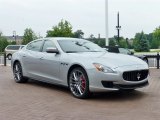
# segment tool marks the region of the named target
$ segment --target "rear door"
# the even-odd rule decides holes
[[[36,40],[38,41],[31,42],[31,43],[27,45],[25,52],[23,52],[22,57],[23,65],[24,69],[26,72],[27,76],[35,79],[39,79],[40,75],[41,76],[40,72],[41,74],[41,67],[39,61],[40,63],[40,57],[41,59],[40,53],[41,55],[41,49],[44,41],[42,40]]]

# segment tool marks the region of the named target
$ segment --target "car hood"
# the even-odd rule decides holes
[[[99,63],[111,68],[115,68],[124,66],[139,65],[144,65],[146,66],[147,64],[145,62],[138,58],[133,56],[121,54],[114,53],[102,52],[85,52],[83,53],[69,53],[69,55],[70,55],[76,59],[76,60],[80,61],[84,61],[88,62],[91,61],[93,63]]]

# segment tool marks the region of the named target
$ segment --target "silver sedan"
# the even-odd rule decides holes
[[[145,62],[140,59],[133,56],[111,53],[109,53],[102,48],[95,44],[89,41],[81,39],[71,38],[43,38],[45,39],[40,39],[33,41],[28,44],[21,50],[13,54],[12,61],[11,60],[14,78],[17,83],[25,83],[28,79],[32,79],[49,83],[61,85],[69,87],[70,90],[73,95],[78,98],[85,98],[89,96],[91,92],[104,92],[110,90],[123,90],[130,91],[148,85],[148,77],[149,71],[148,66]]]

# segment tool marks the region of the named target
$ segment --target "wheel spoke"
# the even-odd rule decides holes
[[[17,79],[18,74],[16,73],[14,73],[15,78]]]
[[[21,69],[20,65],[16,64],[14,68],[14,75],[16,80],[20,80],[21,78]]]
[[[75,81],[77,81],[78,80],[75,72],[74,71],[73,76]]]
[[[16,72],[18,72],[18,65],[16,65],[15,68]]]
[[[71,83],[72,84],[76,84],[76,81],[72,80]]]
[[[18,72],[17,75],[18,80],[20,80],[20,76]]]
[[[82,95],[83,93],[80,87],[81,86],[77,86],[77,88],[80,94]]]

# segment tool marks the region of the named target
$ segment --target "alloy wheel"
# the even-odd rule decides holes
[[[21,80],[22,76],[22,69],[20,64],[18,63],[15,64],[13,70],[14,68],[14,78],[17,82]]]
[[[89,91],[88,90],[88,82],[87,77],[83,70],[79,69],[74,69],[71,73],[69,79],[69,86],[71,91],[73,95],[79,98],[83,98],[85,96],[86,98],[86,94],[87,95]]]

